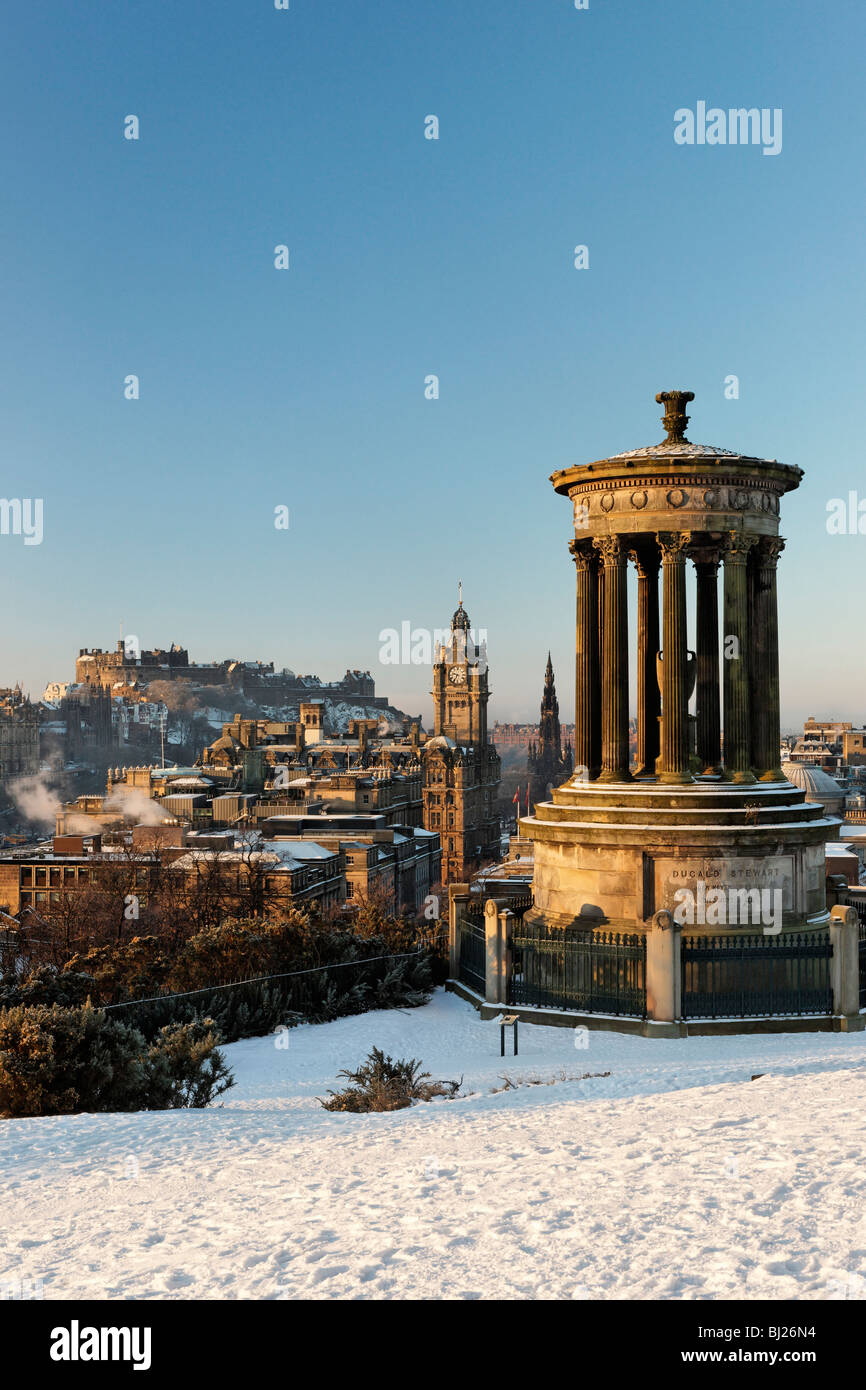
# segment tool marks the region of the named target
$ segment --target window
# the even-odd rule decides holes
[[[32,873],[33,875],[32,867],[27,866],[21,868],[21,884],[31,885],[33,881]]]

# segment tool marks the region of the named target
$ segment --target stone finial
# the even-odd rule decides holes
[[[685,406],[694,399],[694,393],[690,391],[671,391],[658,393],[655,398],[657,403],[663,404],[665,408],[663,423],[667,432],[666,443],[689,443],[685,437],[685,430],[690,417],[685,413]]]

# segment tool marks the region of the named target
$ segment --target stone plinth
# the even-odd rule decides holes
[[[520,833],[533,839],[535,846],[532,916],[560,926],[582,924],[632,932],[647,924],[660,909],[676,907],[675,892],[682,887],[697,893],[701,880],[707,888],[765,889],[782,891],[783,930],[827,925],[824,867],[824,842],[838,837],[839,824],[788,782],[741,787],[715,779],[700,779],[679,788],[651,783],[606,784],[594,783],[566,784],[554,790],[551,802],[537,804],[534,816],[520,820]],[[716,932],[725,928],[697,923],[688,930]]]

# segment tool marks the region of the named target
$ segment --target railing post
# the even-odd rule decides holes
[[[646,968],[647,1036],[676,1037],[681,1035],[681,990],[682,968],[681,952],[682,932],[669,910],[663,909],[654,914],[647,924],[646,945]]]
[[[448,912],[449,932],[449,977],[454,980],[458,979],[459,969],[460,944],[458,929],[458,917],[461,906],[470,898],[469,885],[462,883],[449,884],[449,908]]]
[[[859,1031],[864,1027],[866,1016],[860,1015],[859,1008],[859,919],[856,910],[851,906],[837,905],[830,910],[829,937],[834,951],[830,963],[833,1000],[834,1027],[836,1031]]]
[[[513,915],[508,908],[500,909],[500,904],[493,899],[488,899],[485,903],[485,929],[486,947],[485,998],[488,1003],[504,1005],[507,1001],[507,991],[509,972],[509,954],[507,945],[508,933],[508,923]]]

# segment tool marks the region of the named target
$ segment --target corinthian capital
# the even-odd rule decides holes
[[[626,549],[622,536],[615,534],[594,538],[593,543],[601,555],[605,568],[613,567],[626,562]]]
[[[713,578],[717,575],[722,555],[722,547],[718,545],[699,545],[689,549],[689,558],[693,561],[698,572]]]
[[[746,564],[750,553],[758,541],[758,537],[737,531],[731,531],[726,534],[724,545],[724,559],[726,564]]]
[[[630,559],[635,565],[638,578],[645,579],[658,575],[660,556],[658,550],[652,545],[641,544],[635,547],[630,548],[628,554]]]
[[[761,567],[767,569],[774,569],[785,546],[785,540],[780,537],[762,537],[756,546],[756,558]]]
[[[569,542],[569,549],[578,571],[589,571],[598,566],[598,556],[590,539],[583,540],[573,540]]]
[[[692,534],[689,530],[680,532],[663,532],[657,533],[657,539],[661,552],[663,564],[670,563],[684,562],[687,549],[692,539]]]

